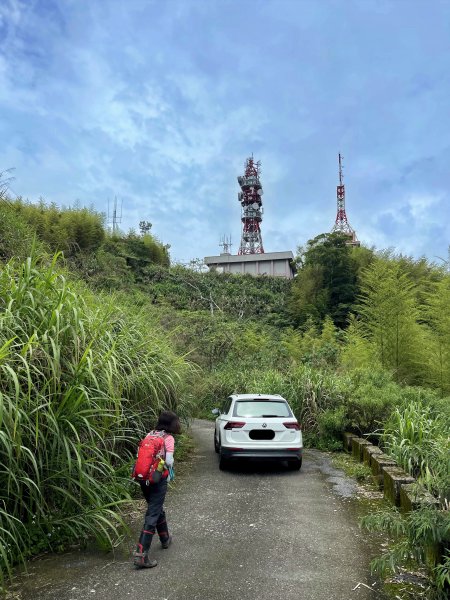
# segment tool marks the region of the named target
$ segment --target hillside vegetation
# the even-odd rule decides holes
[[[0,412],[2,436],[0,440],[0,524],[3,568],[40,548],[57,549],[94,533],[104,541],[115,537],[120,520],[119,504],[129,497],[128,468],[136,438],[147,428],[150,417],[166,405],[187,415],[211,416],[210,410],[231,392],[280,393],[288,399],[304,429],[306,443],[324,449],[340,449],[342,432],[349,429],[377,441],[440,500],[442,509],[448,509],[450,490],[449,460],[450,398],[450,277],[445,268],[428,262],[365,248],[349,248],[340,234],[319,235],[298,251],[298,275],[293,281],[203,273],[181,266],[171,266],[167,247],[150,234],[148,225],[138,233],[112,235],[105,230],[102,216],[92,210],[30,204],[20,201],[0,201],[1,312],[0,317]],[[420,548],[428,542],[429,533],[448,546],[448,519],[427,517],[429,528],[413,542]],[[449,584],[448,561],[432,573],[436,594]],[[392,558],[393,567],[405,560],[405,553]]]

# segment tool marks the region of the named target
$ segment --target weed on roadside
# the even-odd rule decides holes
[[[332,455],[331,459],[333,466],[344,471],[347,476],[355,478],[360,483],[369,483],[372,479],[372,474],[370,469],[364,464],[357,462],[346,454],[341,452]]]

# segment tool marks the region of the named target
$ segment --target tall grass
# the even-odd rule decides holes
[[[393,456],[402,467],[415,477],[432,493],[439,497],[443,505],[448,505],[450,501],[450,413],[448,398],[434,406],[428,406],[418,401],[409,403],[403,408],[397,408],[385,428],[382,439],[388,453]]]
[[[68,280],[57,265],[57,254],[49,265],[35,256],[22,264],[8,262],[0,272],[0,562],[2,573],[9,572],[12,564],[41,549],[54,548],[91,535],[111,545],[121,523],[118,508],[129,497],[127,463],[139,437],[162,406],[183,411],[189,408],[178,399],[179,381],[187,365],[173,353],[167,341],[150,327],[139,309],[128,306],[126,311],[118,306],[115,297],[95,297],[84,287]]]
[[[383,577],[405,570],[410,571],[420,569],[428,574],[428,588],[422,591],[416,587],[414,598],[421,598],[433,600],[447,600],[450,583],[450,551],[449,547],[450,523],[447,511],[439,511],[431,507],[425,507],[412,511],[405,515],[395,508],[385,506],[381,510],[367,515],[361,519],[362,526],[369,531],[388,533],[390,537],[390,544],[384,554],[374,559],[371,564],[372,570]]]
[[[255,372],[250,383],[250,390],[263,393],[279,393],[288,400],[294,412],[307,433],[317,435],[320,429],[320,418],[324,412],[338,405],[342,400],[341,388],[338,376],[330,372],[313,368],[308,365],[300,365],[290,369],[287,373],[283,374],[278,371],[270,370],[261,374]]]

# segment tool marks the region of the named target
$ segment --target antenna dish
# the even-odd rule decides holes
[[[261,188],[257,190],[258,195],[262,196],[263,195],[263,191]]]

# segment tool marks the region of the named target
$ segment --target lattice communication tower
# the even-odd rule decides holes
[[[241,190],[238,194],[238,199],[241,204],[242,209],[241,216],[243,227],[240,245],[238,255],[255,254],[260,254],[264,253],[260,225],[263,213],[262,202],[262,198],[263,190],[260,182],[261,166],[260,161],[255,163],[253,156],[246,159],[245,168],[245,174],[237,178]]]
[[[337,187],[337,214],[335,222],[331,232],[339,232],[347,235],[349,239],[347,243],[348,245],[359,246],[360,242],[357,240],[356,233],[349,223],[347,218],[345,206],[345,186],[343,183],[343,168],[342,161],[343,157],[339,153],[339,184]]]

